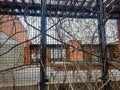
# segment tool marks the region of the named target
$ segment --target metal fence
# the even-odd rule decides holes
[[[119,29],[119,25],[118,21],[114,20],[107,20],[106,24],[102,26],[104,20],[100,18],[95,18],[103,15],[91,12],[87,12],[88,8],[92,8],[94,11],[97,4],[97,0],[80,0],[76,1],[64,0],[66,1],[60,0],[46,0],[46,3],[42,2],[42,6],[41,4],[41,0],[31,0],[35,2],[16,0],[17,1],[4,0],[0,0],[1,5],[0,7],[3,11],[0,10],[0,90],[38,90],[42,89],[51,90],[98,90],[105,89],[107,84],[108,90],[119,90],[120,86],[120,49],[119,32],[118,34]],[[87,13],[84,13],[76,7],[84,7],[80,9]],[[104,30],[100,28],[105,28],[105,33],[99,30]],[[107,2],[111,4],[111,3],[116,4],[115,2]],[[7,6],[8,3],[13,7]],[[105,38],[101,38],[102,34]],[[14,7],[14,4],[19,5]],[[7,15],[4,11],[8,12]],[[106,1],[105,5],[108,5]],[[84,19],[88,17],[90,19]],[[103,66],[107,64],[107,67]],[[51,6],[48,8],[49,4]],[[9,8],[10,10],[5,9]],[[40,10],[39,4],[41,8]]]

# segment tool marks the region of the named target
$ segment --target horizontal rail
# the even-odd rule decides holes
[[[66,5],[68,6],[62,5],[57,5],[51,4],[47,4],[46,7],[47,13],[47,17],[59,17],[74,18],[97,18],[97,13],[99,13],[95,10],[91,10],[82,6],[74,6]],[[41,16],[41,4],[35,3],[16,2],[16,1],[14,2],[10,2],[0,1],[0,14],[5,15],[20,15],[35,16]],[[110,13],[110,19],[120,19],[120,13],[118,12],[113,11],[113,12]]]

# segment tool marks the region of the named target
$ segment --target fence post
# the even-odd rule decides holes
[[[40,69],[40,90],[46,90],[46,84],[45,86],[46,78],[46,0],[41,0],[41,56]]]
[[[108,79],[109,81],[109,70],[108,72],[109,67],[109,63],[107,57],[106,42],[106,36],[105,29],[104,14],[104,5],[103,0],[97,0],[99,10],[97,11],[99,11],[98,18],[98,30],[100,45],[101,53],[100,58],[102,65],[102,83],[106,85],[103,86],[103,90],[110,90],[110,85]]]

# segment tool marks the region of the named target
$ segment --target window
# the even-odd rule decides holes
[[[40,53],[32,53],[31,56],[31,61],[32,63],[36,63],[40,62],[40,57],[41,57]]]
[[[94,53],[93,58],[94,61],[97,62],[99,61],[100,53],[96,52],[98,53]]]
[[[63,57],[64,59],[65,57],[65,49],[61,50],[63,49],[57,48],[52,48],[51,51],[51,58],[52,60],[61,61]]]

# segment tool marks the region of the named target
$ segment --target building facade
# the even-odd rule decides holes
[[[0,18],[1,16],[0,25],[0,63],[1,69],[11,68],[14,67],[25,64],[28,64],[30,60],[30,51],[29,46],[30,42],[28,41],[26,40],[28,40],[27,33],[25,29],[18,18],[15,16],[5,15],[1,15]]]
[[[64,46],[60,44],[57,45],[53,44],[47,45],[46,57],[46,61],[47,63],[54,62],[63,62],[63,61],[67,62],[82,61],[82,62],[86,61],[99,62],[100,60],[101,55],[100,52],[100,48],[99,44],[81,44],[81,42],[75,40],[71,40],[67,43],[68,44]],[[107,50],[107,59],[112,60],[120,60],[120,56],[119,47],[118,41],[117,43],[113,43],[109,44],[106,46]],[[31,62],[36,62],[36,63],[40,62],[41,50],[40,51],[41,45],[35,44],[37,45],[33,44],[35,45],[30,45],[31,55]]]

